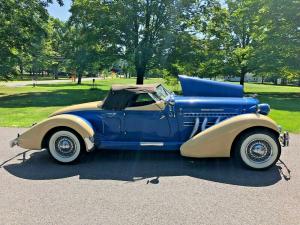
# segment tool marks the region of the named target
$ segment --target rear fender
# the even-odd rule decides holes
[[[231,148],[234,141],[237,136],[242,132],[252,127],[260,127],[270,129],[279,134],[279,129],[277,125],[273,120],[266,116],[260,114],[256,114],[245,114],[236,116],[221,122],[199,133],[181,145],[180,149],[181,155],[189,157],[230,157]]]
[[[93,147],[93,143],[94,131],[91,124],[83,118],[78,116],[67,114],[62,114],[55,116],[51,117],[35,125],[23,133],[18,137],[18,145],[23,148],[29,149],[33,149],[37,150],[42,149],[42,143],[44,138],[48,132],[58,127],[66,127],[71,129],[75,131],[82,137],[85,142],[87,151],[91,150]]]

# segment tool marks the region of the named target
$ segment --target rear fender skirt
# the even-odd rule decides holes
[[[203,158],[201,157],[230,157],[231,147],[236,137],[243,131],[249,128],[254,127],[265,127],[273,130],[278,133],[279,132],[277,124],[273,120],[266,116],[260,114],[256,114],[245,114],[232,117],[217,124],[199,133],[181,145],[180,150],[182,156]]]
[[[30,149],[38,150],[42,148],[42,143],[43,139],[48,132],[54,128],[59,127],[65,127],[73,129],[75,131],[82,137],[86,144],[87,150],[91,148],[90,140],[93,140],[94,135],[94,131],[90,123],[83,118],[74,115],[66,114],[63,114],[51,117],[35,125],[23,133],[18,137],[18,145],[23,148]]]

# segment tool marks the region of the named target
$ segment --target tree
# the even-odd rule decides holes
[[[64,60],[65,62],[65,58],[63,50],[65,42],[66,27],[65,23],[57,19],[50,17],[47,26],[47,36],[44,41],[43,50],[43,56],[45,64],[43,68],[47,68],[48,73],[51,71],[54,75],[55,79],[58,79],[58,71],[64,70],[65,65]]]
[[[229,56],[226,55],[228,46],[229,46],[228,42],[230,38],[228,23],[229,23],[229,14],[227,9],[223,7],[220,2],[211,0],[205,5],[204,10],[196,14],[189,18],[185,18],[180,22],[186,26],[183,32],[177,33],[175,41],[169,58],[167,67],[171,73],[175,74],[182,73],[189,75],[204,77],[215,77],[226,74],[233,70],[232,61]]]
[[[0,2],[0,73],[0,77],[7,77],[10,75],[17,73],[17,67],[18,65],[22,74],[23,72],[24,63],[29,62],[36,48],[40,48],[39,44],[46,35],[45,26],[48,19],[48,14],[46,8],[47,4],[52,3],[52,0],[43,1],[35,0],[30,1],[20,0],[8,0]],[[61,0],[57,0],[58,4],[63,4]]]
[[[137,84],[143,84],[144,75],[149,68],[150,61],[155,54],[158,54],[158,49],[163,50],[167,49],[170,46],[167,46],[163,49],[160,48],[166,37],[171,36],[171,33],[175,31],[176,27],[176,13],[178,9],[177,2],[171,1],[164,1],[147,0],[143,1],[121,1],[117,2],[117,7],[116,7],[121,14],[121,19],[119,24],[116,25],[121,34],[119,41],[124,47],[124,54],[126,58],[133,60],[137,76]]]
[[[263,15],[260,10],[263,5],[263,1],[253,0],[227,0],[226,2],[228,6],[229,18],[229,25],[228,23],[230,38],[229,42],[230,44],[227,49],[229,56],[233,61],[239,72],[240,76],[240,84],[244,85],[244,81],[246,73],[252,72],[256,66],[253,63],[254,56],[254,52],[257,43],[260,39],[262,34],[263,29],[258,25],[259,18]]]
[[[224,75],[229,72],[229,67],[232,67],[232,61],[230,57],[226,55],[228,46],[230,46],[230,30],[228,25],[229,23],[229,14],[227,9],[223,7],[219,1],[211,1],[206,10],[203,14],[199,15],[200,17],[197,21],[196,27],[199,33],[199,42],[201,43],[203,51],[202,52],[203,55],[202,60],[199,64],[199,75],[203,77],[212,77],[216,78],[217,76]]]
[[[138,1],[132,0],[126,1],[122,0],[108,1],[75,1],[71,9],[72,15],[70,20],[74,26],[86,27],[85,32],[89,32],[94,37],[94,44],[106,44],[115,49],[114,53],[120,58],[124,59],[135,66],[137,77],[137,83],[142,85],[145,73],[151,68],[152,62],[160,56],[168,54],[174,40],[174,36],[181,27],[180,19],[183,15],[187,17],[192,15],[196,12],[203,8],[203,1],[178,1],[146,0]]]
[[[264,34],[256,54],[258,56],[257,63],[259,67],[258,73],[265,73],[277,80],[277,78],[282,78],[285,82],[289,79],[297,79],[300,86],[300,66],[299,62],[300,58],[300,16],[299,12],[300,6],[300,1],[269,0],[266,1],[264,6],[261,10],[265,14],[261,18],[260,22],[264,28]]]
[[[66,59],[67,59],[68,68],[76,71],[78,78],[78,84],[81,84],[81,78],[84,73],[96,73],[105,68],[109,67],[115,61],[121,57],[119,53],[121,47],[116,45],[115,36],[111,30],[113,26],[113,13],[103,1],[74,1],[71,10],[72,14],[67,24],[68,29],[66,33],[64,50]]]

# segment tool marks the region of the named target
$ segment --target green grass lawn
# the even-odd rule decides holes
[[[107,92],[112,84],[129,83],[134,84],[136,79],[116,79],[98,80],[96,89],[91,89],[91,82],[86,82],[81,85],[60,83],[48,85],[40,85],[34,88],[30,86],[16,88],[0,86],[0,126],[15,127],[28,127],[33,123],[41,120],[45,118],[51,113],[60,108],[66,106],[85,102],[101,100],[106,96]],[[256,84],[245,84],[245,92],[249,94],[256,93],[261,101],[271,105],[271,112],[270,117],[283,126],[283,128],[295,133],[300,133],[300,87],[292,87]],[[160,79],[147,79],[145,83],[159,83],[164,82]],[[168,87],[171,89],[178,91],[180,87]]]
[[[300,133],[300,87],[280,86],[271,85],[253,84],[245,84],[245,93],[254,93],[258,94],[257,98],[262,102],[270,104],[271,110],[270,117],[273,119],[285,129],[291,132]]]

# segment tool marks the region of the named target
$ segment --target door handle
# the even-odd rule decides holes
[[[161,115],[160,120],[164,119],[165,118],[167,117],[165,115]]]
[[[117,114],[115,113],[106,113],[106,116],[109,117],[113,117]]]

